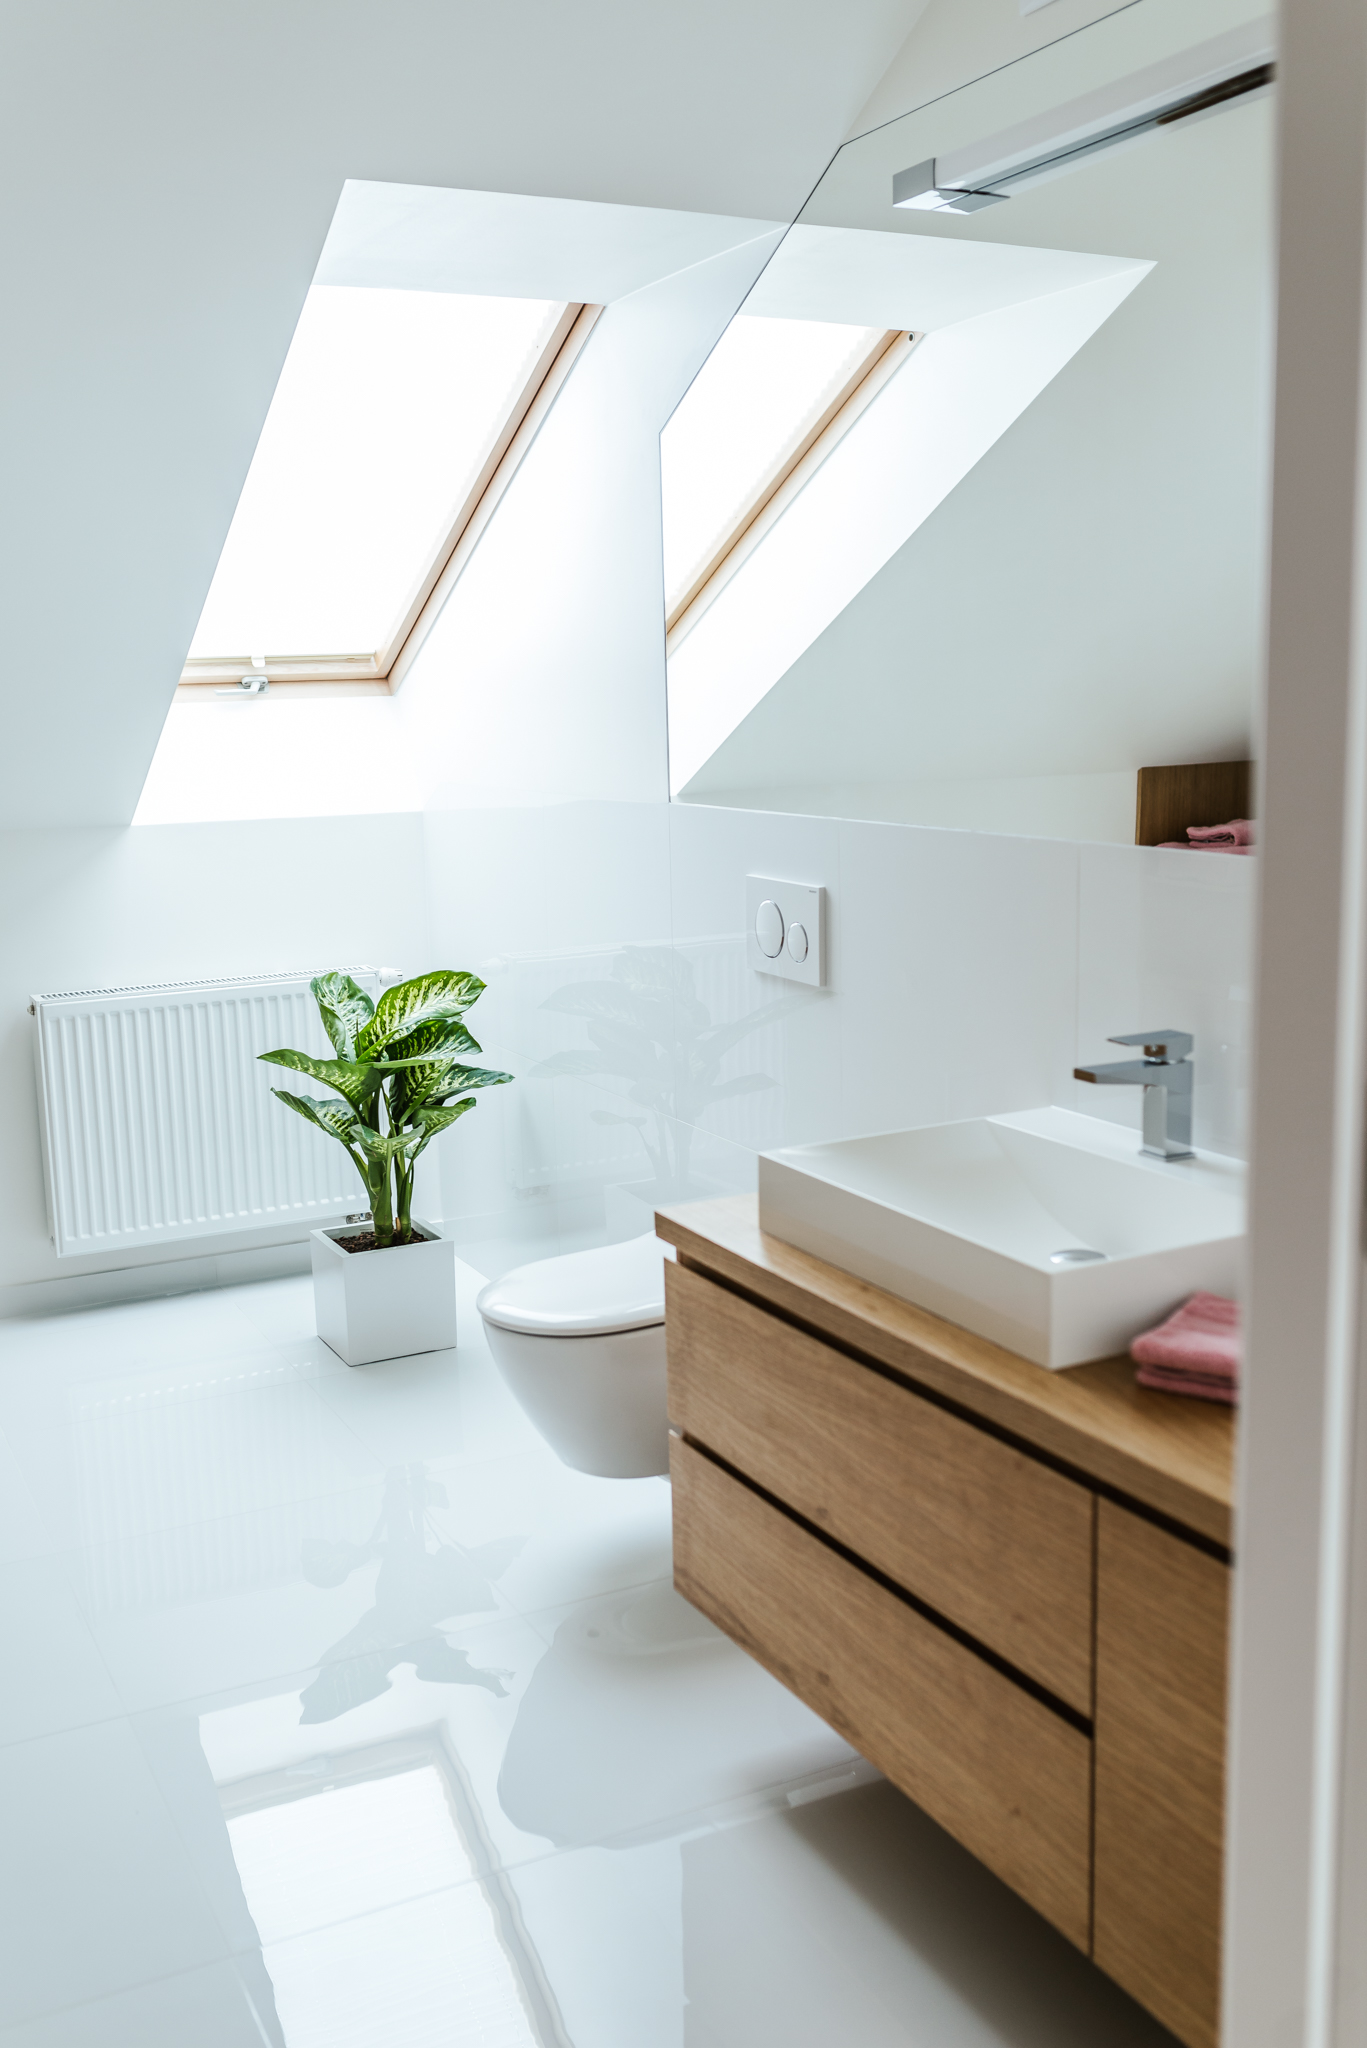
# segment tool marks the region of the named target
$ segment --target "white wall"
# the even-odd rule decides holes
[[[961,0],[913,0],[914,21],[901,47],[848,131],[855,137],[1131,4],[1136,0],[1048,0],[1029,14],[1023,14],[1018,0],[979,0],[968,6]]]
[[[481,1012],[486,1052],[519,1077],[452,1134],[443,1157],[446,1218],[475,1266],[494,1272],[522,1259],[646,1230],[654,1201],[752,1187],[758,1149],[1055,1102],[1139,1128],[1139,1097],[1073,1082],[1073,1064],[1106,1056],[1108,1035],[1167,1023],[1196,1034],[1198,1144],[1240,1154],[1246,1121],[1252,860],[676,805],[590,803],[523,810],[444,811],[427,817],[434,948],[471,964],[490,982]],[[673,1025],[656,1046],[627,1030],[626,1051],[662,1080],[633,1094],[631,1076],[538,1077],[533,1069],[556,1053],[591,1049],[587,1022],[546,1002],[569,986],[608,981],[630,947],[649,948],[673,979]],[[831,890],[831,987],[810,992],[754,974],[744,964],[744,876],[752,870],[824,883]],[[760,1075],[768,1085],[742,1093],[671,1102],[671,1069],[714,1027],[729,1029],[754,1020],[718,1065],[717,1084]],[[670,1148],[688,1156],[689,1185],[659,1187],[633,1125],[654,1098],[665,1108]]]
[[[274,1230],[212,1240],[198,1258],[167,1256],[167,1250],[57,1261],[47,1234],[28,999],[38,993],[359,963],[412,972],[430,964],[421,819],[407,816],[131,829],[77,829],[0,833],[0,1115],[5,1171],[0,1180],[0,1315],[154,1287],[204,1286],[235,1267],[218,1268],[217,1255],[273,1244],[293,1233]]]
[[[706,771],[698,778],[699,798],[694,798],[691,785],[684,798],[738,807],[1029,836],[1132,845],[1135,831],[1138,775],[1134,770],[1088,774],[884,781],[865,775],[845,783],[832,777],[804,785],[771,781],[750,786],[722,787],[703,795],[709,781]]]

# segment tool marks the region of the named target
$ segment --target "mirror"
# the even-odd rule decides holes
[[[1208,763],[1219,817],[1244,807],[1260,652],[1270,451],[1273,297],[1271,23],[1226,0],[1144,0],[845,145],[782,242],[662,434],[671,792],[677,801],[1122,842],[1169,836],[1172,822],[1136,835],[1140,770],[1180,769],[1176,816],[1196,825]]]

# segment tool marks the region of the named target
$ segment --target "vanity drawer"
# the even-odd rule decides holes
[[[693,1447],[673,1435],[674,1573],[678,1590],[826,1720],[919,1805],[1083,1950],[1089,1945],[1091,1743],[1079,1729]]]
[[[669,1413],[675,1430],[707,1448],[1082,1714],[1091,1717],[1094,1497],[1086,1488],[688,1268],[666,1265]]]
[[[1227,1666],[1230,1571],[1224,1563],[1112,1502],[1101,1501],[1099,1514],[1095,1822],[1095,1960],[1191,2048],[1218,2048]]]

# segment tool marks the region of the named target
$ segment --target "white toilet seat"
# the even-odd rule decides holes
[[[577,1470],[603,1477],[655,1477],[668,1472],[663,1264],[673,1252],[650,1234],[629,1242],[556,1257],[523,1266],[486,1285],[477,1298],[490,1349],[504,1379],[526,1414],[564,1463]]]
[[[674,1252],[651,1233],[625,1242],[548,1258],[518,1267],[483,1287],[476,1304],[486,1323],[537,1337],[605,1335],[664,1323],[663,1260]]]

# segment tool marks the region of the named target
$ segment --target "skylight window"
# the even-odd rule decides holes
[[[184,681],[232,679],[263,657],[268,676],[381,678],[388,673],[487,493],[583,308],[557,301],[345,286],[314,286],[308,294],[190,650]]]
[[[872,372],[904,337],[900,332],[828,321],[741,315],[733,320],[662,433],[661,452],[667,627],[672,632],[821,441],[839,430],[841,417]]]

